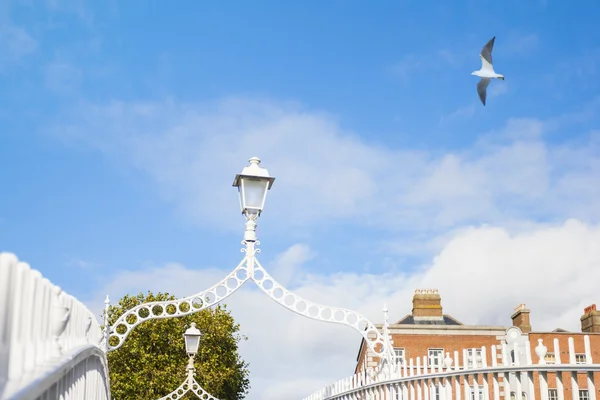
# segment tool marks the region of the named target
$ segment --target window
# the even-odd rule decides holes
[[[558,400],[558,393],[557,389],[548,389],[548,400]]]
[[[468,349],[467,352],[467,364],[468,368],[473,368],[473,352],[475,352],[476,363],[477,361],[476,367],[482,367],[483,363],[482,362],[482,350],[480,349]]]
[[[483,393],[483,389],[482,387],[478,387],[478,395],[476,399],[475,395],[475,391],[473,387],[471,387],[470,390],[470,400],[483,400],[484,398]]]
[[[433,366],[438,367],[443,364],[443,349],[428,349],[428,353],[429,367]]]
[[[589,391],[586,389],[582,389],[584,390],[579,390],[579,400],[589,400]]]
[[[585,364],[586,362],[586,355],[584,354],[575,354],[575,360],[576,364]]]
[[[555,364],[555,354],[553,353],[547,353],[544,358],[546,363],[549,364]]]
[[[402,365],[404,364],[405,356],[405,349],[403,348],[394,348],[395,357],[395,361],[398,365]]]
[[[510,395],[510,399],[512,400],[516,400],[516,392],[511,392]]]

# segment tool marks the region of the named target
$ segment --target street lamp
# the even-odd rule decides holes
[[[201,334],[200,330],[196,328],[196,324],[192,322],[189,328],[184,332],[185,345],[186,351],[190,357],[187,368],[187,375],[183,383],[176,389],[157,400],[166,400],[181,399],[186,393],[190,391],[196,395],[199,399],[214,400],[219,400],[219,399],[209,394],[195,379],[195,369],[193,363],[194,357],[197,353],[199,345]]]
[[[190,355],[194,356],[197,352],[199,345],[201,334],[200,330],[196,328],[196,323],[192,321],[190,328],[187,329],[183,335],[185,340],[186,352]]]
[[[263,210],[268,190],[272,187],[275,178],[270,176],[267,170],[259,165],[261,160],[257,157],[253,157],[249,159],[250,165],[244,168],[241,173],[236,175],[233,184],[233,186],[238,188],[241,212],[247,217],[245,239],[248,243],[256,241],[256,220]]]
[[[370,320],[359,313],[348,309],[327,306],[311,302],[288,290],[271,277],[256,257],[261,251],[257,247],[260,243],[257,239],[256,231],[257,221],[264,208],[267,193],[271,188],[275,180],[266,169],[260,166],[260,159],[252,156],[249,160],[249,165],[236,175],[232,185],[238,189],[241,213],[246,217],[244,238],[242,242],[244,246],[241,250],[245,255],[238,265],[224,278],[212,286],[192,295],[180,299],[145,303],[133,308],[121,315],[110,327],[106,318],[104,341],[106,352],[113,351],[121,347],[133,328],[144,321],[151,319],[178,317],[194,313],[219,303],[236,291],[248,280],[252,281],[268,296],[287,309],[311,319],[347,325],[358,331],[366,342],[370,351],[390,364],[393,357],[392,345]],[[186,333],[190,332],[189,339],[186,335],[186,349],[190,357],[190,370],[193,370],[193,358],[197,351],[200,333],[193,325]],[[156,311],[158,305],[163,311],[166,306],[174,306],[176,310],[174,315]],[[139,318],[143,309],[148,310],[150,315],[144,318]],[[117,341],[113,346],[109,342],[112,337]],[[188,305],[188,311],[182,308],[183,303]],[[130,323],[129,318],[135,318],[135,322]],[[108,302],[105,309],[108,317]]]
[[[238,188],[240,199],[241,212],[247,216],[254,215],[259,216],[264,207],[267,191],[271,188],[275,178],[270,176],[267,170],[259,165],[261,161],[258,157],[253,157],[249,159],[250,165],[244,168],[241,173],[236,175],[233,186]]]
[[[185,331],[184,336],[186,351],[190,357],[188,364],[188,369],[194,369],[193,363],[194,361],[194,357],[197,353],[199,345],[201,334],[200,330],[196,328],[196,323],[192,322],[190,327]]]

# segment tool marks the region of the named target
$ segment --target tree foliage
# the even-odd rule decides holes
[[[210,394],[223,400],[242,400],[249,391],[248,364],[241,359],[238,353],[238,342],[248,339],[239,333],[239,327],[224,304],[213,309],[205,309],[190,315],[175,318],[157,319],[145,321],[133,329],[120,348],[108,353],[109,370],[112,398],[116,400],[139,399],[158,399],[176,389],[184,380],[187,374],[186,368],[188,360],[183,334],[193,321],[202,334],[198,353],[195,358],[195,380]],[[174,296],[164,293],[153,294],[149,291],[146,296],[141,293],[136,296],[127,295],[119,300],[118,305],[110,306],[108,312],[110,326],[128,310],[142,303],[154,301],[175,300]],[[181,399],[195,399],[195,395],[189,392]]]

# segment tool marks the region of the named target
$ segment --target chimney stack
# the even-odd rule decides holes
[[[437,289],[417,289],[413,297],[413,304],[412,315],[415,320],[443,320],[443,315],[441,303],[441,297],[439,294]]]
[[[596,311],[596,304],[592,304],[584,309],[584,315],[580,318],[581,322],[581,328],[582,332],[587,333],[600,333],[600,311]]]
[[[513,322],[513,326],[520,328],[523,333],[527,333],[531,332],[530,315],[530,310],[525,307],[525,304],[521,304],[515,308],[515,311],[511,318]]]

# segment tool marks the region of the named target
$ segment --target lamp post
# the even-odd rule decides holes
[[[251,157],[248,165],[234,178],[233,186],[238,188],[241,213],[246,217],[244,238],[242,242],[244,247],[240,250],[246,254],[239,264],[218,283],[193,295],[175,300],[152,302],[139,305],[122,314],[112,326],[106,326],[105,337],[106,352],[120,348],[133,328],[139,324],[150,319],[178,317],[194,313],[219,303],[239,289],[248,280],[253,281],[267,295],[282,306],[294,312],[311,319],[350,326],[363,337],[371,353],[382,360],[387,360],[389,365],[393,358],[393,351],[390,340],[382,334],[370,320],[356,311],[314,303],[291,292],[273,278],[260,263],[256,256],[261,250],[256,247],[260,244],[256,235],[257,220],[263,211],[267,194],[275,180],[264,167],[260,166],[260,158]],[[175,313],[163,312],[167,306],[174,306]],[[142,308],[147,311],[148,316],[140,317]],[[108,339],[114,339],[114,344],[108,343]]]
[[[188,366],[188,370],[194,369],[194,358],[197,353],[201,336],[200,330],[196,328],[196,323],[192,322],[190,327],[185,331],[184,336],[186,351],[189,357]]]
[[[241,173],[236,175],[233,184],[233,186],[238,188],[239,197],[241,212],[247,218],[244,240],[247,242],[254,242],[257,240],[256,235],[256,221],[264,208],[267,193],[272,187],[275,178],[270,176],[267,170],[259,165],[261,160],[257,157],[253,157],[249,160],[250,165],[244,168]]]
[[[211,395],[196,381],[194,376],[195,372],[194,363],[194,358],[198,350],[200,339],[202,335],[195,322],[192,322],[189,328],[183,334],[185,342],[186,353],[188,354],[189,358],[187,368],[187,374],[183,383],[176,389],[157,400],[174,400],[182,398],[183,395],[189,391],[192,391],[199,399],[214,400],[220,400]]]

